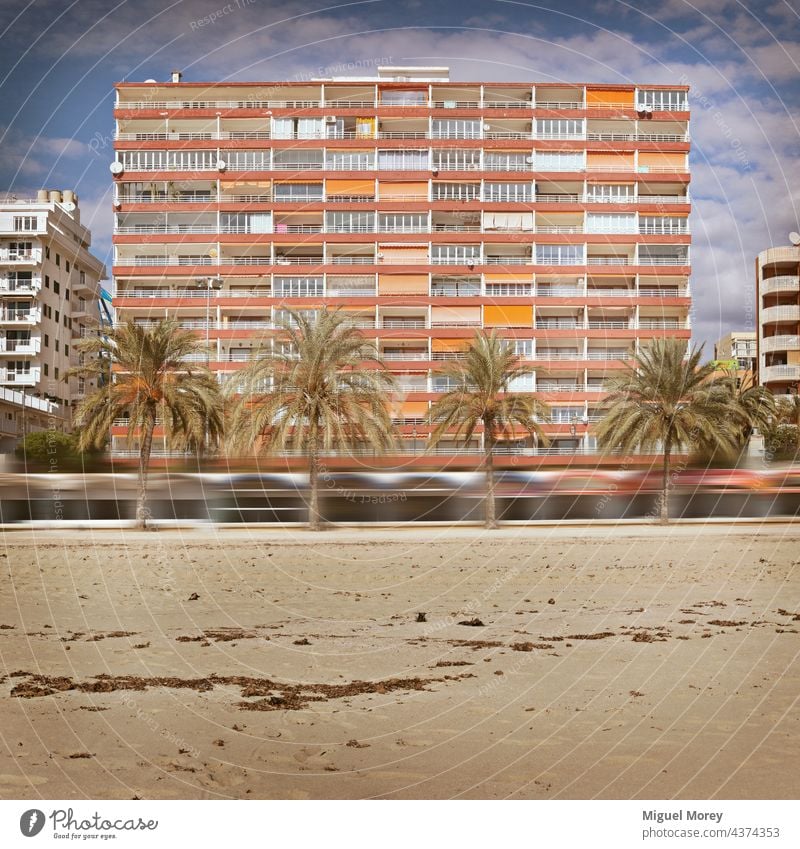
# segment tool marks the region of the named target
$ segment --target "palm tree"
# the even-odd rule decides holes
[[[741,428],[738,434],[736,447],[739,452],[745,449],[754,430],[758,429],[762,433],[769,428],[776,414],[776,406],[775,397],[767,388],[756,383],[751,371],[740,379],[735,370],[726,369],[722,376],[717,378],[718,383],[727,389],[733,403],[738,410],[743,420]]]
[[[687,342],[677,339],[656,339],[638,353],[627,373],[608,382],[609,394],[606,401],[610,408],[595,430],[598,441],[607,451],[618,449],[624,451],[660,449],[663,455],[663,474],[660,516],[663,523],[669,520],[670,461],[672,451],[680,448],[691,449],[699,446],[727,449],[734,449],[745,418],[732,401],[729,389],[722,382],[710,379],[715,367],[713,363],[700,364],[702,348],[687,352]]]
[[[232,410],[229,438],[233,450],[250,449],[279,451],[298,450],[308,454],[310,490],[309,528],[320,531],[322,524],[319,501],[320,454],[325,451],[365,441],[381,452],[394,445],[394,433],[386,394],[394,383],[377,351],[341,312],[323,310],[311,318],[300,312],[287,309],[288,317],[281,324],[286,338],[277,341],[278,348],[265,347],[258,358],[239,372],[234,392],[241,393]]]
[[[214,442],[223,432],[223,403],[218,381],[206,367],[189,365],[185,360],[205,349],[205,343],[191,331],[182,329],[174,319],[165,319],[149,329],[130,321],[99,336],[82,339],[75,347],[84,354],[93,355],[85,364],[70,370],[69,375],[95,379],[97,387],[78,406],[75,416],[80,450],[104,447],[115,418],[125,418],[128,422],[128,441],[131,445],[138,435],[140,441],[136,519],[139,527],[147,527],[147,483],[154,431],[157,419],[162,421],[169,449],[200,449]],[[104,380],[111,370],[112,380]]]
[[[515,380],[528,374],[533,370],[520,364],[518,357],[510,345],[493,331],[476,333],[464,359],[445,362],[437,372],[447,378],[452,387],[435,402],[430,411],[430,418],[435,425],[429,444],[433,449],[446,435],[468,443],[479,424],[483,426],[484,468],[486,479],[485,512],[485,525],[487,529],[497,529],[494,470],[494,451],[498,437],[503,433],[513,432],[518,425],[527,435],[546,443],[546,439],[537,420],[546,417],[549,408],[532,394],[512,391],[510,387]]]

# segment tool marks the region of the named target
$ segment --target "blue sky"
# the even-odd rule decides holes
[[[694,332],[696,340],[710,343],[728,329],[752,325],[754,310],[754,256],[767,246],[787,243],[787,232],[798,228],[800,140],[797,115],[800,98],[800,8],[797,1],[647,0],[635,4],[611,0],[570,4],[511,0],[438,0],[378,0],[327,5],[263,0],[53,0],[0,0],[0,26],[3,48],[0,64],[4,107],[0,120],[0,187],[26,196],[42,186],[77,189],[84,221],[94,232],[95,252],[110,265],[110,179],[113,85],[117,80],[167,79],[170,69],[182,68],[187,80],[265,80],[348,73],[346,63],[447,64],[453,80],[575,81],[689,84],[692,88],[693,252]]]

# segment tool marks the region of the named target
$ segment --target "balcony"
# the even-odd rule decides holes
[[[800,321],[800,305],[784,305],[765,308],[761,312],[761,323],[790,322],[795,322]]]
[[[762,382],[786,381],[795,382],[800,382],[800,364],[795,365],[779,365],[764,367],[761,371],[760,375]]]
[[[11,384],[19,386],[34,386],[39,382],[40,376],[40,371],[39,367],[28,370],[23,370],[0,368],[0,383],[5,384]]]
[[[41,262],[42,256],[41,249],[37,248],[28,251],[21,251],[6,249],[0,249],[0,263],[7,264],[17,264],[24,265],[35,264]]]
[[[800,335],[777,335],[762,339],[761,346],[762,353],[767,353],[777,351],[795,351],[800,350]]]
[[[42,283],[41,278],[35,277],[28,279],[20,279],[12,277],[9,277],[0,279],[0,296],[9,295],[23,295],[32,296],[40,291]]]
[[[0,355],[6,354],[19,355],[34,355],[40,352],[41,340],[37,338],[25,339],[9,339],[4,337],[0,337]]]
[[[121,101],[115,104],[115,110],[196,110],[201,109],[210,110],[253,109],[265,110],[270,109],[298,109],[321,108],[324,102],[320,100],[253,100],[244,101],[230,100],[175,100],[167,101],[145,100],[143,101]]]
[[[7,324],[34,324],[40,321],[41,315],[39,307],[29,309],[0,309],[0,323]]]
[[[764,295],[777,292],[796,292],[800,291],[800,278],[796,275],[783,275],[781,276],[773,277],[762,281],[760,287],[760,294]]]

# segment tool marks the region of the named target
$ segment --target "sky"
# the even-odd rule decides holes
[[[798,230],[800,139],[800,0],[678,0],[539,2],[516,0],[367,0],[336,4],[259,0],[0,0],[0,78],[4,100],[0,120],[0,188],[27,197],[40,188],[73,188],[79,193],[82,221],[93,230],[94,252],[111,267],[111,176],[114,86],[117,81],[168,80],[171,69],[182,69],[185,81],[305,79],[320,76],[371,74],[379,64],[430,64],[450,66],[451,80],[592,82],[690,85],[691,111],[693,339],[710,353],[715,340],[730,330],[754,327],[754,260],[759,250],[788,243],[788,232]]]

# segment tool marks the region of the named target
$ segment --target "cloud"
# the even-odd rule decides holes
[[[54,109],[44,138],[36,136],[35,99],[69,85],[82,93],[82,75],[91,70],[101,80],[93,103],[82,95],[87,126],[73,130],[81,135],[107,134],[111,74],[129,79],[164,78],[171,67],[183,68],[188,80],[270,80],[329,74],[331,68],[351,62],[449,65],[454,80],[685,83],[692,87],[693,284],[697,337],[712,341],[722,331],[749,319],[754,255],[796,228],[800,190],[797,153],[800,130],[795,118],[800,91],[795,84],[800,63],[800,19],[789,3],[773,2],[764,7],[735,0],[651,0],[640,3],[609,2],[579,3],[560,12],[520,2],[401,4],[381,1],[349,3],[316,11],[296,1],[274,6],[269,0],[143,0],[123,3],[110,15],[110,0],[80,0],[65,16],[62,0],[38,0],[7,32],[5,41],[20,50],[30,48],[40,75],[27,80],[28,88],[44,80],[31,104],[27,104],[0,149],[0,168],[13,185],[70,175],[85,187],[81,205],[101,250],[110,243],[111,212],[106,196],[109,185],[106,156],[87,157],[85,144],[63,136],[64,119]],[[234,10],[201,25],[197,23],[228,4]],[[0,16],[13,17],[12,4],[0,5]]]

